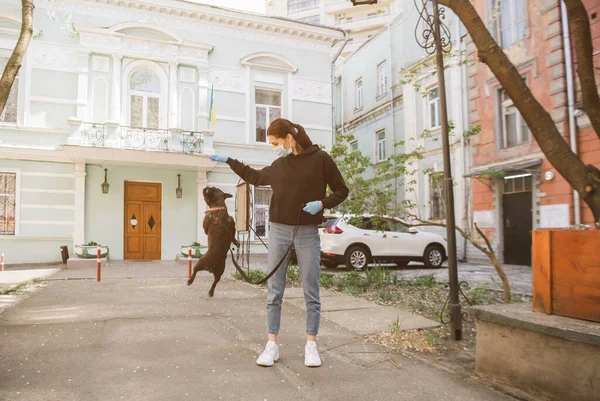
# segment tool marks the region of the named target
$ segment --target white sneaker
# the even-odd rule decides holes
[[[279,360],[279,351],[277,343],[272,341],[268,341],[263,352],[259,357],[256,362],[259,365],[268,367],[273,366],[275,361]]]
[[[305,347],[305,366],[310,367],[317,367],[321,366],[321,360],[317,349],[317,345],[315,341],[308,341]]]

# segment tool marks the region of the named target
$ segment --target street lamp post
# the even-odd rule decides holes
[[[457,341],[462,340],[462,313],[459,298],[459,288],[457,268],[456,236],[455,225],[454,200],[450,152],[445,82],[444,53],[448,53],[451,49],[450,32],[441,20],[445,18],[445,9],[438,7],[438,0],[413,0],[420,15],[415,32],[417,43],[431,55],[435,52],[436,58],[440,108],[441,130],[443,154],[446,213],[446,225],[448,249],[449,283],[450,293],[448,302],[450,322],[450,329],[451,339]],[[426,24],[420,35],[418,31],[422,19]],[[431,14],[427,6],[428,1],[432,3]]]

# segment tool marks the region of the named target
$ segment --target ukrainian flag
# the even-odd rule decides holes
[[[211,89],[210,103],[209,106],[209,117],[208,115],[209,124],[212,125],[216,124],[216,115],[214,103],[214,84]]]

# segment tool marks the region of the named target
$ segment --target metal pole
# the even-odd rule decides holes
[[[451,339],[457,341],[462,340],[462,317],[461,306],[459,300],[459,294],[457,266],[455,221],[454,205],[453,182],[452,177],[447,113],[444,64],[442,43],[440,33],[440,18],[438,6],[438,0],[433,0],[434,39],[436,51],[436,55],[440,108],[443,154],[446,207],[446,224],[448,248],[448,259],[450,291],[449,307],[450,321],[450,329]]]

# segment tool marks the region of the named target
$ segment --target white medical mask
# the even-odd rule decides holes
[[[290,147],[288,149],[284,148],[283,144],[280,145],[274,148],[274,150],[277,156],[280,157],[284,157],[292,153],[293,152],[291,144]]]

